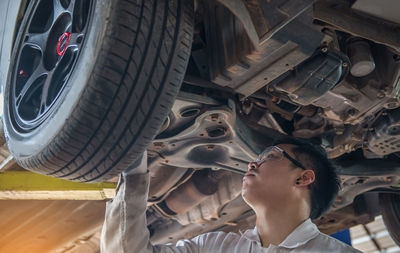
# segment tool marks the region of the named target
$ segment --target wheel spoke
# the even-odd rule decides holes
[[[44,75],[46,75],[47,71],[44,68],[42,62],[41,62],[37,68],[35,70],[29,77],[25,83],[20,93],[18,94],[16,94],[16,104],[17,108],[18,108],[21,102],[25,97],[27,94],[30,89],[31,91],[32,86],[38,79]]]
[[[73,12],[75,5],[75,1],[77,0],[71,0],[67,9],[68,12],[73,13]]]
[[[70,36],[70,38],[67,48],[73,47],[80,48],[81,44],[81,43],[83,40],[84,34],[82,33],[72,33]]]
[[[43,111],[44,112],[47,106],[48,95],[51,83],[53,78],[54,70],[50,71],[49,71],[45,82],[43,86],[41,97],[40,108],[40,113],[41,115]]]
[[[48,35],[47,31],[46,33],[30,33],[26,35],[25,40],[25,45],[28,45],[34,48],[41,50],[42,54],[43,53],[46,47],[46,43]]]
[[[53,16],[52,25],[54,25],[54,24],[60,15],[64,13],[65,11],[65,10],[60,1],[61,0],[53,0],[53,14],[54,12]]]

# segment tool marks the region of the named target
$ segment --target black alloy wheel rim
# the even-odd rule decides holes
[[[31,132],[45,122],[59,104],[61,99],[67,91],[66,86],[81,52],[88,29],[92,12],[94,1],[84,0],[41,0],[34,8],[31,16],[27,20],[15,57],[13,66],[9,101],[11,122],[16,130],[23,133]]]

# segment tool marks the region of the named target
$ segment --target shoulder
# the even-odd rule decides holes
[[[358,250],[334,238],[328,235],[322,233],[318,233],[320,234],[309,242],[311,245],[309,246],[314,246],[319,248],[323,248],[328,251],[331,252],[362,252]]]

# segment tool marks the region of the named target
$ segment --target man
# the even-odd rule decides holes
[[[286,137],[278,140],[270,147],[260,154],[256,161],[249,163],[248,170],[243,179],[242,192],[243,199],[252,207],[256,215],[256,227],[241,234],[218,232],[214,232],[200,235],[192,239],[179,241],[176,245],[152,245],[149,241],[149,233],[146,227],[145,213],[149,180],[147,169],[147,157],[146,152],[141,160],[126,170],[121,176],[116,197],[111,201],[107,203],[106,217],[102,233],[101,248],[102,252],[138,252],[142,253],[156,252],[163,253],[238,252],[360,252],[333,238],[321,233],[311,219],[317,218],[330,207],[339,189],[339,182],[334,168],[327,158],[325,152],[319,147],[300,139],[290,137]]]

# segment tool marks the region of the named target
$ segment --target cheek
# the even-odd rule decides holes
[[[265,171],[261,173],[260,173],[258,178],[260,182],[261,183],[267,186],[270,185],[279,185],[282,180],[281,175],[278,173],[274,173],[274,171]]]
[[[273,174],[271,173],[267,173],[269,174],[264,174],[259,178],[258,187],[266,194],[280,195],[286,193],[290,185],[290,181],[291,181],[290,177],[286,174],[278,173]]]

